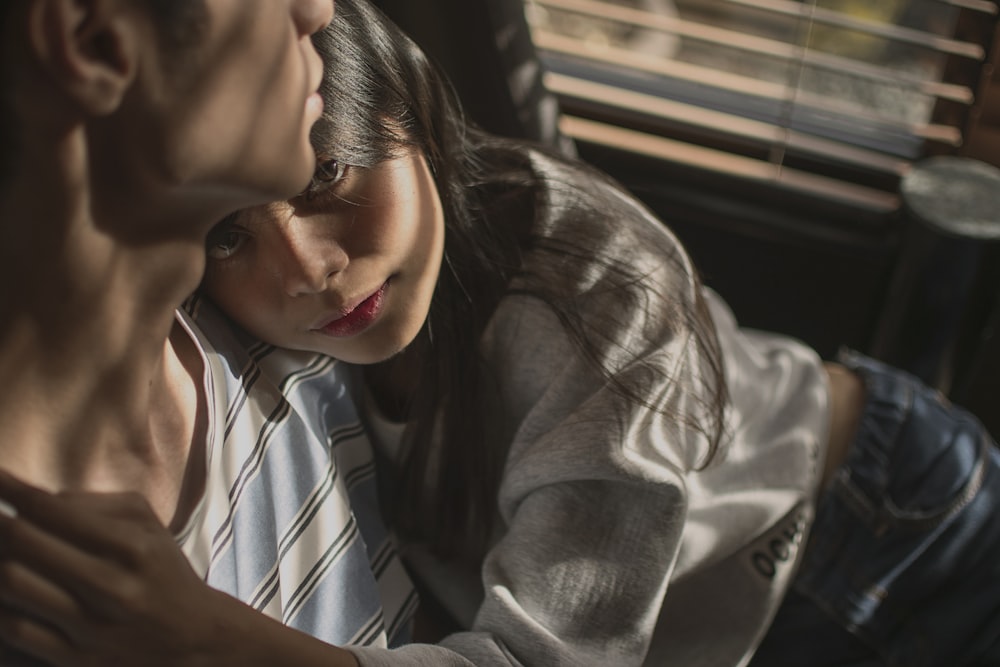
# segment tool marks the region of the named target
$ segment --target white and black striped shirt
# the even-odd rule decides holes
[[[177,539],[193,565],[210,585],[232,595],[288,625],[336,645],[391,647],[406,643],[417,597],[383,524],[377,503],[372,450],[334,360],[325,356],[284,350],[256,341],[234,327],[208,302],[193,296],[177,317],[203,352],[208,410],[206,489],[198,507]]]

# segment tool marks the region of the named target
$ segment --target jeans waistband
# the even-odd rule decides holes
[[[924,530],[958,511],[973,498],[982,485],[988,449],[991,443],[979,421],[971,414],[951,404],[941,393],[926,386],[915,376],[853,351],[842,349],[836,360],[863,378],[867,392],[858,432],[845,464],[838,473],[837,492],[863,516],[872,519],[875,532],[883,531],[889,522]]]

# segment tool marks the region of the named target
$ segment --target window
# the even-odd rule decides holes
[[[997,3],[987,0],[527,0],[528,21],[547,68],[547,86],[559,96],[563,110],[562,129],[580,144],[612,148],[722,174],[751,185],[842,204],[878,215],[898,209],[898,181],[912,160],[930,154],[961,153],[977,112],[997,18]]]

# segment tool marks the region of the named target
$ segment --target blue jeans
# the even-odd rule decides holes
[[[852,352],[844,352],[839,361],[865,379],[867,398],[858,433],[846,462],[821,497],[801,567],[765,640],[751,662],[751,667],[801,666],[806,667],[947,667],[1000,665],[1000,451],[979,421],[909,375]]]

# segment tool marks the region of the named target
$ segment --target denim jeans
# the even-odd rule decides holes
[[[798,666],[809,667],[923,667],[1000,666],[1000,451],[978,420],[911,376],[853,352],[843,352],[839,361],[865,378],[867,397],[858,434],[848,458],[820,499],[801,567],[772,627],[750,665],[754,667]]]

